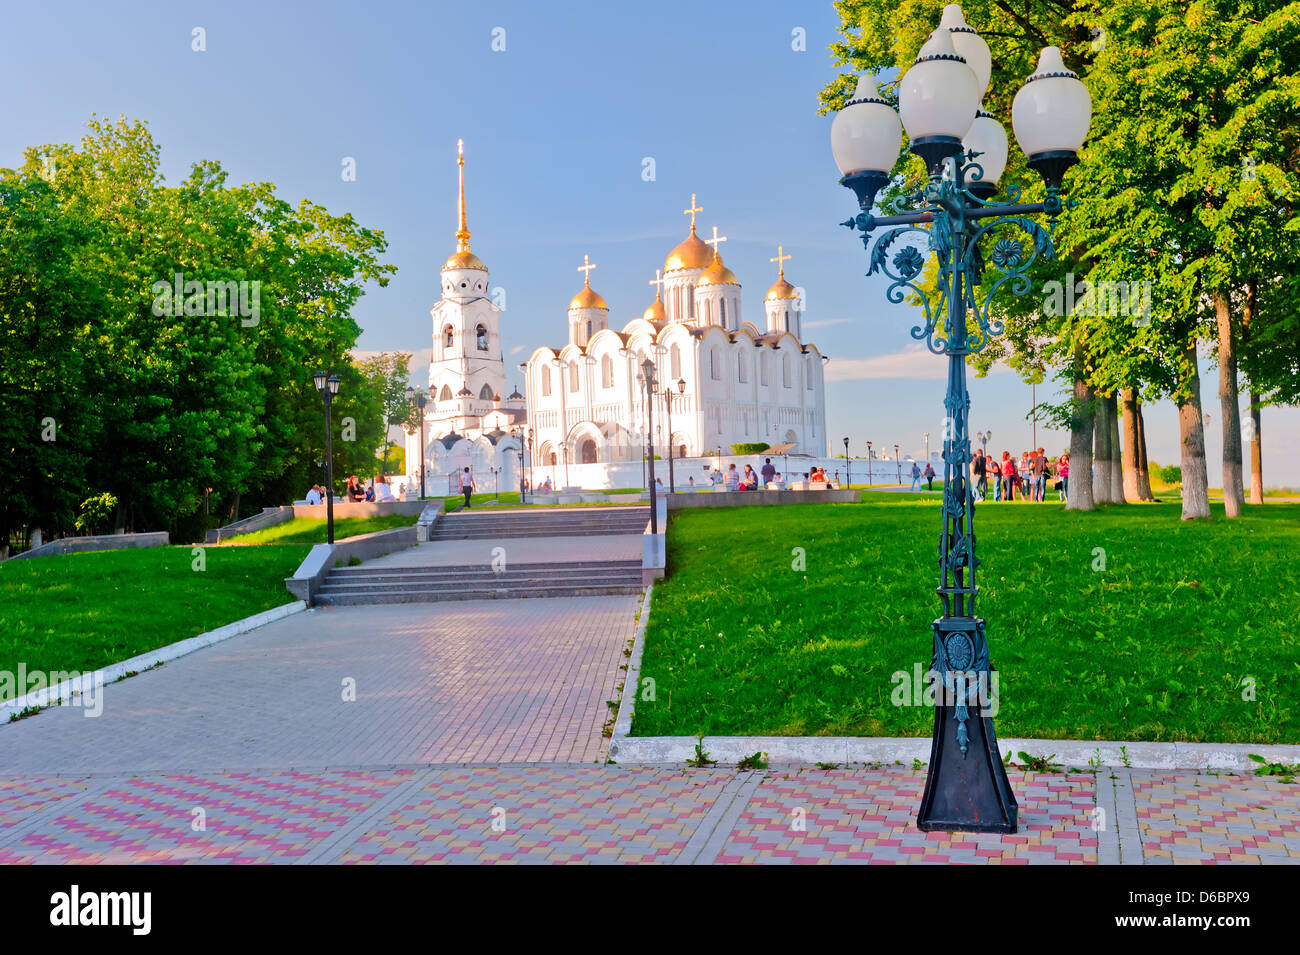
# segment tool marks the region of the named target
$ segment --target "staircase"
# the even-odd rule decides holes
[[[503,570],[494,570],[491,564],[465,564],[427,563],[414,566],[385,566],[381,557],[378,565],[333,568],[312,600],[316,605],[333,606],[515,598],[567,597],[641,593],[643,589],[642,559],[575,560],[540,563],[508,562]],[[430,543],[418,546],[438,548],[443,551],[461,541],[505,540],[524,538],[563,538],[618,535],[642,535],[649,518],[648,506],[599,506],[586,508],[496,510],[477,508],[440,517],[433,527]],[[475,554],[482,554],[482,548],[471,548]]]
[[[484,540],[508,538],[575,537],[642,534],[650,517],[649,506],[616,506],[603,505],[590,508],[573,507],[563,508],[501,510],[482,508],[458,511],[442,516],[434,526],[431,541]]]
[[[566,597],[640,593],[643,589],[641,560],[508,565],[506,571],[494,572],[490,565],[434,567],[367,568],[363,566],[336,568],[326,578],[315,598],[317,605],[331,606],[512,598]]]

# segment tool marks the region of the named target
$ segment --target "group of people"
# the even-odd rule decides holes
[[[1003,451],[1000,461],[978,449],[971,464],[975,501],[987,500],[990,480],[993,484],[994,501],[1030,500],[1040,502],[1044,500],[1048,483],[1052,482],[1059,500],[1064,501],[1068,496],[1069,454],[1065,452],[1054,462],[1048,460],[1042,447],[1033,452],[1024,451],[1018,461],[1007,451]]]
[[[710,482],[714,487],[729,491],[749,491],[763,489],[783,490],[788,486],[784,475],[776,470],[770,458],[766,458],[760,470],[756,472],[749,464],[745,464],[742,471],[738,471],[735,463],[729,464],[725,472],[715,469],[709,475]],[[809,472],[803,473],[802,480],[809,483],[823,483],[828,485],[832,483],[823,468],[816,466]],[[688,478],[688,487],[695,487],[694,476]]]
[[[405,499],[406,487],[403,483],[395,493],[383,475],[378,476],[368,487],[360,481],[356,475],[350,475],[347,481],[343,496],[344,500],[355,503],[366,502],[388,502]],[[313,484],[305,496],[306,504],[313,505],[324,503],[326,492],[325,485]]]

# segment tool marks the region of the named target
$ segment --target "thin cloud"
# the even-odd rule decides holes
[[[844,318],[837,318],[835,319],[828,319],[804,322],[802,327],[809,328],[817,328],[830,326],[847,323],[852,319]]]
[[[894,353],[864,358],[838,359],[832,357],[825,367],[825,381],[845,381],[889,379],[945,380],[948,374],[948,362],[944,357],[933,354],[924,345],[916,344]],[[1004,367],[995,366],[989,374],[1004,372]]]
[[[528,346],[520,345],[514,347],[510,350],[509,354],[514,355],[522,352],[526,350]]]

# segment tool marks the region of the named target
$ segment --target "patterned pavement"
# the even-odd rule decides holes
[[[0,864],[63,863],[319,863],[367,864],[450,863],[1075,864],[1097,864],[1100,832],[1094,831],[1096,787],[1093,774],[1011,774],[1021,809],[1021,830],[1015,835],[920,833],[913,824],[925,773],[905,768],[731,770],[554,764],[550,765],[433,766],[362,770],[65,777],[0,777]],[[1300,789],[1275,779],[1115,770],[1131,790],[1137,810],[1139,859],[1148,863],[1300,862]]]

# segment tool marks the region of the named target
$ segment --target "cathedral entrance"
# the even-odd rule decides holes
[[[597,463],[597,449],[595,441],[588,439],[582,442],[580,448],[580,459],[582,464],[590,464]]]

